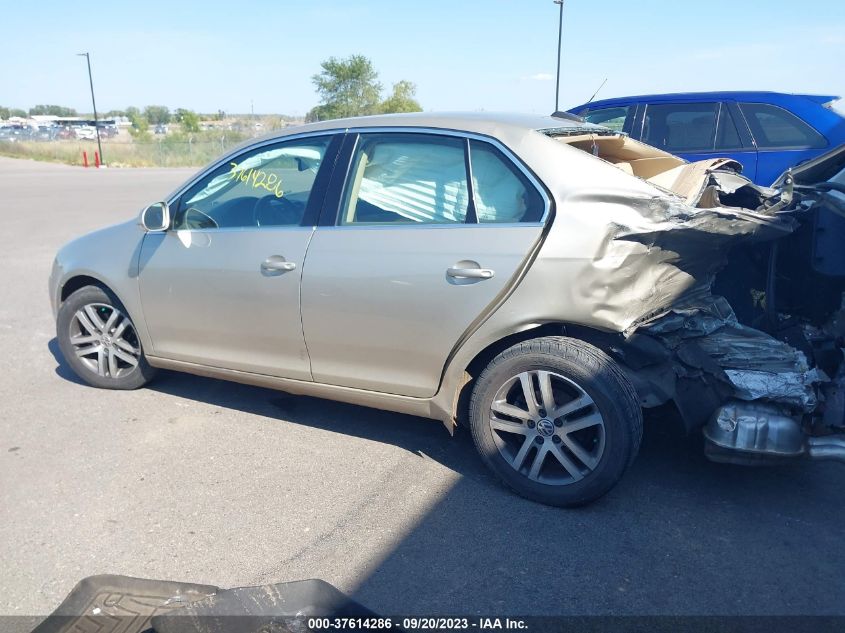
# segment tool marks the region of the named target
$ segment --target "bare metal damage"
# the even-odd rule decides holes
[[[784,314],[775,303],[777,286],[790,277],[789,270],[778,269],[778,242],[796,248],[789,240],[819,213],[843,213],[838,199],[817,182],[795,186],[791,175],[782,178],[777,189],[758,187],[737,173],[733,161],[723,160],[680,165],[667,161],[652,173],[639,173],[640,178],[664,190],[667,195],[627,198],[625,202],[638,216],[611,223],[594,260],[591,273],[579,278],[590,286],[579,291],[601,299],[592,303],[603,326],[623,333],[624,343],[615,349],[617,357],[628,369],[646,407],[674,401],[690,429],[703,425],[708,442],[708,456],[718,461],[749,463],[796,456],[845,460],[844,442],[832,433],[845,431],[845,401],[842,374],[842,300],[827,315]],[[617,136],[613,148],[609,138],[557,139],[590,152],[637,176],[643,162],[662,160],[653,148],[648,148],[649,157],[637,156],[637,143]],[[751,284],[742,263],[732,261],[732,252],[762,253],[766,276]],[[740,319],[728,301],[713,289],[718,285],[750,299],[751,310]],[[590,196],[590,203],[616,204],[615,196],[600,193]],[[841,295],[843,271],[828,279]],[[828,161],[838,166],[845,148],[841,148]],[[826,350],[825,362],[820,362],[814,350]],[[615,276],[601,274],[610,270],[626,272]]]

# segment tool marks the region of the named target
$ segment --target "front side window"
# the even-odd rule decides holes
[[[181,196],[173,223],[174,230],[190,230],[228,228],[250,228],[299,225],[303,218],[314,183],[330,140],[328,136],[282,142],[244,152],[202,179]]]
[[[648,104],[644,118],[642,139],[645,143],[670,152],[713,151],[718,109],[718,103],[694,103],[674,104]]]
[[[622,131],[630,108],[630,106],[603,108],[592,110],[587,110],[582,116],[587,122],[604,126],[615,131]]]
[[[758,148],[782,148],[786,147],[803,148],[822,148],[827,146],[827,142],[823,136],[795,115],[782,108],[772,105],[760,103],[739,103],[740,107],[750,127]]]

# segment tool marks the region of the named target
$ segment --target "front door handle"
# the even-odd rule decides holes
[[[457,265],[447,269],[446,273],[450,277],[456,279],[476,279],[478,280],[489,279],[493,277],[495,273],[492,269],[486,269],[478,267],[460,267]]]
[[[296,265],[295,263],[286,261],[284,257],[279,255],[273,255],[264,260],[261,264],[260,268],[263,275],[268,276],[279,275],[295,269]]]

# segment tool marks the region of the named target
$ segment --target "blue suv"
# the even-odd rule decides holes
[[[715,157],[728,157],[742,163],[744,175],[758,184],[769,186],[786,169],[813,158],[845,142],[845,118],[830,108],[839,97],[765,92],[703,92],[634,96],[596,101],[573,108],[568,112],[584,117],[587,121],[625,132],[634,138],[692,161]]]

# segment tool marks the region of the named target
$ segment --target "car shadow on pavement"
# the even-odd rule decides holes
[[[845,513],[841,502],[842,465],[830,463],[800,463],[775,467],[751,468],[710,463],[702,454],[700,439],[690,439],[664,413],[648,414],[640,455],[618,485],[607,496],[584,508],[564,510],[526,501],[506,489],[480,462],[466,428],[450,438],[440,423],[415,417],[163,370],[148,388],[165,394],[276,420],[389,444],[437,462],[461,475],[408,532],[394,539],[381,561],[350,592],[354,598],[381,614],[585,615],[724,614],[841,614],[845,556],[840,534]],[[77,382],[53,341],[49,347],[58,360],[57,375]]]
[[[642,447],[634,463],[613,491],[589,506],[570,510],[548,507],[516,497],[485,472],[475,474],[480,462],[468,445],[459,468],[463,476],[425,515],[350,595],[380,613],[412,613],[418,615],[642,615],[845,615],[842,592],[845,575],[845,550],[841,546],[843,469],[839,463],[806,463],[757,468],[712,463],[704,457],[700,437],[691,438],[659,416],[647,416]]]
[[[53,356],[57,364],[55,372],[60,378],[79,385],[88,386],[85,382],[78,377],[64,358],[59,346],[57,338],[53,337],[48,343],[48,349]]]
[[[432,459],[465,476],[484,479],[494,484],[495,479],[478,460],[469,434],[461,428],[452,439],[440,422],[427,419],[306,396],[293,395],[269,389],[163,370],[147,388],[164,393],[204,403],[279,420],[287,424],[295,424],[392,445],[424,458]]]
[[[461,476],[410,531],[395,541],[382,562],[355,586],[352,596],[379,613],[456,614],[713,614],[832,613],[840,609],[845,554],[838,542],[842,522],[839,464],[799,464],[766,468],[751,468],[710,463],[703,455],[700,439],[688,437],[663,411],[647,415],[643,444],[637,459],[615,490],[588,507],[566,511],[523,500],[505,488],[480,462],[466,428],[451,439],[439,423],[420,418],[165,371],[149,388],[168,394],[314,428],[389,444],[438,462]]]

